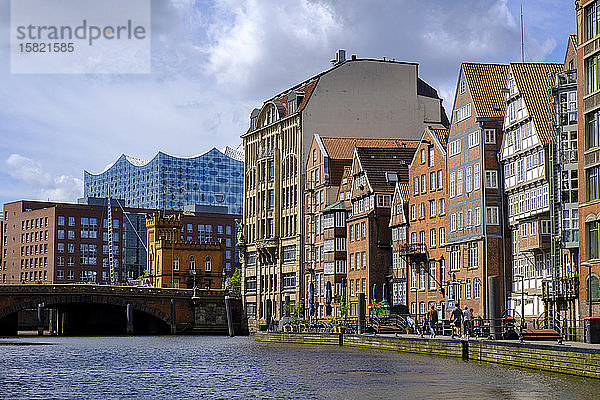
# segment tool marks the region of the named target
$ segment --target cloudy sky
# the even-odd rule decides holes
[[[420,63],[419,76],[439,90],[447,110],[451,107],[460,62],[503,62],[520,61],[519,7],[523,4],[525,23],[526,61],[563,62],[568,34],[575,32],[574,2],[570,0],[373,0],[366,1],[326,0],[220,0],[152,0],[152,73],[145,75],[28,75],[10,74],[9,43],[9,0],[0,1],[0,202],[28,199],[75,201],[82,193],[82,171],[99,172],[123,153],[150,160],[158,150],[180,156],[194,156],[215,147],[237,146],[247,126],[250,111],[268,97],[328,68],[336,49],[367,58],[390,58]]]

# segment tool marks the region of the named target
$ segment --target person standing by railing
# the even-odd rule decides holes
[[[456,303],[454,308],[451,314],[452,332],[452,336],[451,337],[453,340],[456,334],[460,337],[461,333],[461,324],[463,316],[463,314],[460,308],[459,303]]]
[[[467,306],[465,306],[463,313],[463,320],[464,330],[463,335],[468,339],[470,334],[471,326],[471,322],[473,317],[470,310],[469,310]]]
[[[435,333],[435,327],[438,321],[438,314],[436,310],[434,305],[432,305],[428,316],[429,326],[431,338],[435,338],[436,334]]]

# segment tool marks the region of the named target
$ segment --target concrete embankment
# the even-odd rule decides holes
[[[289,333],[256,333],[255,337],[257,341],[309,344],[339,345],[342,341],[344,346],[364,347],[394,351],[416,353],[428,355],[460,358],[467,360],[497,363],[512,366],[596,378],[600,379],[600,346],[587,345],[575,343],[563,345],[542,343],[522,343],[511,341],[497,341],[473,339],[467,340],[455,340],[447,338],[426,339],[428,338],[361,335],[344,335],[341,341],[339,334]]]

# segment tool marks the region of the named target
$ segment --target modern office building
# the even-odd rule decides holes
[[[549,124],[550,118],[549,108],[551,81],[554,76],[563,70],[563,64],[537,63],[512,63],[509,68],[506,89],[506,111],[504,121],[504,136],[500,154],[500,158],[505,167],[504,186],[510,231],[512,238],[512,288],[509,298],[509,308],[514,310],[524,318],[533,319],[544,313],[544,304],[542,300],[542,281],[552,278],[551,257],[550,189],[550,156],[549,152],[550,134]],[[486,218],[495,216],[488,210]],[[486,176],[486,185],[490,184]]]
[[[508,231],[504,231],[505,223],[502,183],[502,171],[498,156],[502,140],[505,105],[504,90],[507,81],[508,65],[463,63],[460,68],[448,140],[447,163],[447,255],[448,273],[456,278],[453,300],[463,303],[468,292],[474,297],[477,290],[478,300],[472,297],[468,302],[473,306],[475,314],[487,319],[490,292],[501,303],[505,296],[507,273],[510,269],[510,263]],[[501,312],[507,307],[503,305],[502,309],[494,312]]]
[[[578,131],[579,197],[579,233],[580,285],[580,317],[600,316],[600,166],[600,81],[599,77],[600,55],[600,24],[600,0],[581,0],[576,2],[577,24],[577,76]]]
[[[391,137],[418,138],[427,125],[447,123],[441,100],[434,89],[418,77],[418,64],[391,61],[353,58],[346,60],[344,51],[339,50],[334,67],[284,91],[265,101],[261,107],[250,114],[250,128],[242,136],[245,152],[244,238],[246,247],[244,274],[244,283],[257,287],[251,290],[244,287],[246,309],[251,323],[264,323],[274,317],[278,320],[282,315],[282,303],[287,300],[297,303],[302,300],[305,256],[303,252],[304,244],[305,214],[303,210],[306,162],[314,133],[330,137]],[[293,291],[290,278],[284,290],[283,277],[290,277],[295,276]]]
[[[230,214],[242,214],[244,166],[242,162],[214,148],[204,154],[190,158],[179,158],[160,152],[151,160],[144,160],[123,154],[117,161],[100,174],[93,174],[84,170],[84,197],[107,198],[110,189],[110,197],[123,199],[125,207],[164,210],[183,210],[186,205],[201,205],[226,206]],[[235,156],[236,152],[230,148],[229,153]]]

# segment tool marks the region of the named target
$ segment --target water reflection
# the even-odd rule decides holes
[[[45,342],[54,345],[24,346],[7,344],[0,347],[0,389],[3,396],[16,399],[81,398],[91,399],[188,398],[215,399],[219,398],[336,399],[413,399],[428,398],[461,399],[469,397],[475,399],[538,399],[547,398],[582,399],[595,398],[600,391],[600,381],[511,368],[490,364],[347,347],[275,344],[255,342],[252,338],[192,337],[168,337],[137,337],[10,339],[3,342]]]

